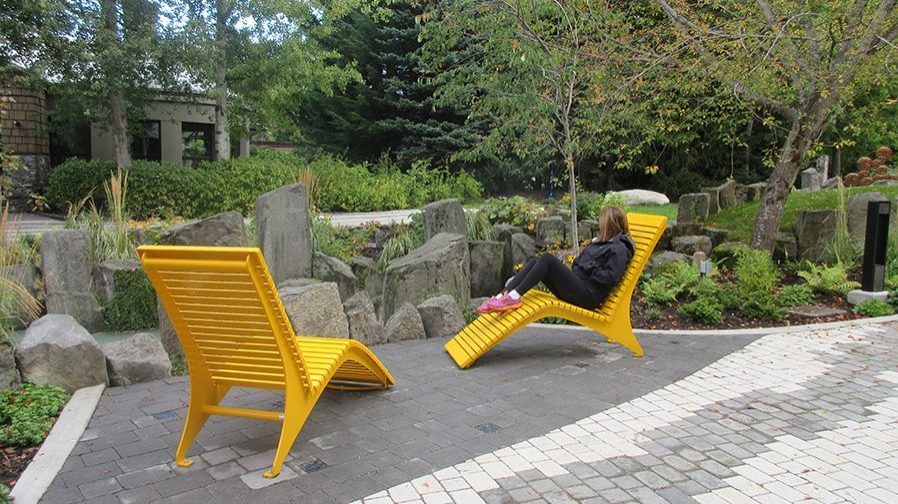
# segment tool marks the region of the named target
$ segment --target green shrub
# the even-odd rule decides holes
[[[419,207],[434,200],[453,197],[466,201],[480,200],[483,188],[467,173],[450,174],[445,168],[432,168],[424,163],[416,163],[406,174],[393,166],[382,164],[373,172],[367,164],[353,165],[332,157],[324,157],[308,164],[293,154],[260,151],[251,157],[212,162],[203,162],[193,167],[175,164],[143,161],[135,161],[129,172],[129,213],[136,219],[179,216],[197,218],[232,210],[251,215],[256,199],[262,194],[295,181],[302,170],[308,169],[316,174],[318,202],[322,211],[370,211]],[[102,193],[102,182],[115,170],[111,163],[71,159],[51,171],[44,195],[52,208],[62,211],[90,195],[101,209],[106,203]]]
[[[720,324],[723,320],[723,315],[722,313],[723,307],[721,303],[713,297],[705,296],[700,296],[691,302],[683,304],[678,308],[678,312],[691,320],[707,324]]]
[[[514,225],[530,231],[535,231],[536,221],[540,218],[546,216],[546,210],[533,200],[519,196],[515,196],[510,198],[501,197],[487,199],[480,211],[485,213],[491,223],[502,223]]]
[[[864,302],[854,308],[854,312],[865,317],[876,317],[892,315],[895,311],[893,306],[885,302],[875,299],[871,299]]]
[[[761,319],[779,319],[783,316],[774,294],[780,279],[780,273],[768,250],[759,250],[745,249],[739,251],[734,269],[736,289],[739,299],[738,304],[743,312],[749,317]]]
[[[697,269],[690,263],[679,261],[673,261],[657,267],[653,274],[645,279],[641,288],[644,299],[649,303],[660,306],[667,306],[675,302],[678,296],[695,285],[701,280],[701,276]]]
[[[801,265],[798,275],[805,280],[813,292],[826,295],[845,295],[848,291],[861,286],[858,282],[848,280],[848,273],[844,264],[839,262],[832,265],[820,265],[804,261]]]
[[[754,295],[742,299],[741,309],[743,313],[752,318],[767,320],[780,320],[783,316],[783,312],[777,301],[777,299],[773,294],[760,292],[756,292]]]
[[[814,300],[814,296],[812,291],[808,285],[804,284],[798,284],[796,285],[785,285],[780,291],[777,297],[780,306],[784,307],[803,306],[812,304]]]
[[[157,298],[154,290],[142,269],[126,271],[119,271],[115,273],[115,294],[108,304],[103,307],[103,316],[107,329],[113,331],[127,331],[153,328],[158,326],[157,308]]]
[[[21,447],[31,447],[36,446],[43,442],[52,425],[52,418],[59,414],[68,399],[68,394],[61,388],[49,385],[35,385],[26,382],[20,389],[8,389],[0,393],[0,444]]]

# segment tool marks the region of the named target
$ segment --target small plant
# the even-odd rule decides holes
[[[677,309],[679,313],[694,321],[709,324],[718,324],[723,322],[722,305],[719,301],[712,297],[706,296],[700,296],[691,302],[683,304]]]
[[[23,318],[26,322],[37,319],[40,315],[42,306],[29,291],[24,284],[24,279],[16,276],[14,268],[6,268],[2,267],[20,263],[31,264],[37,249],[35,243],[22,239],[12,232],[8,212],[8,204],[0,212],[0,345],[9,343],[9,338],[14,327],[15,317]]]
[[[805,280],[813,292],[826,295],[845,295],[848,291],[861,286],[858,282],[849,280],[847,270],[843,263],[836,263],[832,265],[820,265],[804,261],[800,267],[799,276]]]
[[[157,298],[154,290],[142,269],[129,271],[120,271],[115,273],[116,292],[111,300],[103,309],[103,318],[108,329],[114,331],[129,331],[158,327]]]
[[[850,270],[856,265],[860,255],[855,251],[848,228],[847,205],[845,190],[844,185],[839,181],[837,186],[839,199],[836,209],[836,221],[835,232],[832,240],[828,245],[826,251],[830,261],[835,264],[843,264],[846,270]]]
[[[769,252],[765,250],[744,249],[739,252],[734,270],[736,281],[736,291],[739,297],[739,305],[744,313],[751,317],[761,319],[778,319],[782,318],[782,312],[777,303],[774,293],[780,279],[780,273]]]
[[[0,444],[21,447],[31,447],[36,446],[43,442],[52,425],[52,420],[63,408],[68,398],[68,394],[61,388],[49,385],[37,385],[26,383],[19,389],[8,389],[0,393]]]
[[[486,213],[482,211],[464,211],[465,219],[466,235],[470,241],[490,241],[496,238],[492,226]]]
[[[646,321],[651,322],[658,320],[662,317],[662,312],[658,307],[649,305],[645,309],[643,316]]]
[[[307,189],[310,208],[314,210],[318,209],[319,201],[318,176],[315,172],[308,168],[304,168],[299,171],[296,177],[296,182],[302,183]]]
[[[892,315],[895,311],[893,306],[880,300],[875,299],[871,299],[854,307],[854,312],[865,317],[876,317]]]
[[[377,262],[377,266],[380,271],[385,271],[391,261],[404,256],[423,244],[423,235],[418,235],[411,226],[402,226],[397,226],[395,234],[385,243]]]
[[[777,297],[780,306],[785,307],[804,306],[812,304],[814,300],[814,296],[810,287],[805,284],[798,284],[794,285],[785,285],[780,291]]]

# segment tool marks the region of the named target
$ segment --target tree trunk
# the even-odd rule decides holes
[[[745,149],[744,156],[743,174],[742,181],[746,183],[751,182],[751,140],[753,131],[754,117],[751,117],[746,133]]]
[[[230,142],[227,115],[227,97],[228,91],[226,57],[226,46],[227,26],[230,10],[223,0],[216,0],[216,44],[215,83],[216,108],[215,117],[215,135],[213,159],[218,160],[225,160],[230,158]]]
[[[811,126],[798,121],[794,121],[780,157],[769,179],[762,195],[751,243],[751,248],[772,250],[778,232],[788,196],[799,172],[803,158],[823,127],[822,121],[818,119]]]
[[[108,89],[107,98],[107,104],[109,111],[109,125],[112,133],[114,145],[114,158],[117,168],[126,169],[131,167],[130,141],[128,133],[125,98],[119,82],[119,75],[111,75],[107,67],[105,76]],[[105,29],[110,32],[110,44],[119,44],[118,15],[118,9],[117,0],[103,0],[102,8],[104,13]]]
[[[575,166],[573,155],[570,151],[565,154],[565,163],[568,173],[571,198],[571,225],[572,249],[575,256],[579,253],[579,241],[577,221],[577,198],[576,191]]]

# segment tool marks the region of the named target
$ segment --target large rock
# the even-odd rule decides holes
[[[829,246],[834,238],[838,219],[836,211],[830,210],[809,210],[799,212],[796,217],[795,231],[798,249],[798,258],[807,259],[813,262],[819,262],[827,258]]]
[[[815,191],[820,190],[822,182],[820,173],[816,168],[812,167],[801,172],[801,189]]]
[[[536,236],[537,242],[542,244],[561,243],[565,240],[565,220],[560,216],[554,216],[552,217],[546,217],[538,219],[536,225]]]
[[[352,259],[349,264],[352,272],[361,284],[364,285],[365,281],[370,273],[376,269],[376,261],[370,257],[359,255]]]
[[[4,278],[9,279],[15,282],[25,289],[29,294],[37,299],[39,294],[37,283],[38,276],[34,267],[30,262],[26,264],[16,264],[5,266],[0,266],[0,278]],[[27,315],[21,311],[17,305],[12,306],[8,316],[11,320],[12,327],[17,330],[26,328],[31,321]]]
[[[160,339],[163,346],[171,358],[171,359],[183,362],[185,358],[181,344],[176,332],[168,315],[161,302],[157,300],[157,316],[159,321]]]
[[[664,251],[653,254],[647,265],[647,269],[650,273],[654,271],[659,267],[665,264],[679,261],[686,262],[690,261],[690,257],[681,253],[670,251]]]
[[[672,250],[688,256],[691,256],[697,252],[703,252],[706,256],[710,254],[713,248],[711,239],[705,236],[696,235],[694,236],[685,236],[677,237],[672,239]]]
[[[383,324],[378,320],[373,302],[366,291],[360,291],[347,301],[343,306],[349,325],[350,338],[361,342],[367,345],[381,343],[385,340],[385,334]]]
[[[529,235],[522,233],[512,235],[511,248],[512,269],[516,265],[525,263],[529,259],[535,256],[537,250],[535,242]]]
[[[474,241],[469,244],[470,262],[471,296],[481,296],[492,295],[500,291],[504,282],[504,255],[505,243],[496,241]]]
[[[691,223],[700,223],[706,221],[709,215],[710,197],[707,193],[691,193],[682,195],[679,199],[677,221],[678,224]]]
[[[792,233],[778,232],[776,236],[772,255],[773,259],[780,262],[790,260],[794,260],[798,258],[798,247],[796,239]]]
[[[702,234],[703,225],[696,223],[682,223],[678,222],[672,225],[670,239],[682,236],[689,236]]]
[[[621,197],[625,205],[661,205],[670,203],[669,198],[664,194],[652,191],[640,189],[633,189],[616,192],[615,194]]]
[[[126,339],[106,345],[102,349],[105,354],[110,384],[114,386],[122,386],[162,379],[171,376],[171,362],[161,342],[152,335],[147,333],[140,333]]]
[[[260,246],[273,279],[277,283],[290,278],[307,278],[312,276],[313,251],[310,227],[310,219],[307,189],[303,184],[298,183],[282,187],[262,195],[256,200],[255,211]]]
[[[464,211],[460,202],[456,199],[445,199],[428,204],[423,207],[425,239],[429,240],[438,234],[443,233],[448,233],[465,235],[466,231]]]
[[[715,215],[720,212],[721,208],[720,203],[720,191],[718,187],[703,188],[704,193],[709,196],[708,204],[709,202],[708,211],[709,215]]]
[[[173,227],[164,232],[161,238],[161,242],[166,245],[201,246],[242,247],[249,244],[248,234],[243,217],[237,212],[232,211],[219,214],[202,220],[192,221]]]
[[[386,341],[391,342],[407,340],[414,340],[425,339],[426,335],[421,317],[415,306],[405,301],[388,320],[385,326],[385,333]]]
[[[427,338],[436,338],[451,337],[464,328],[465,324],[464,318],[457,303],[451,296],[445,295],[431,298],[418,305],[417,309],[422,321],[425,332]]]
[[[348,319],[343,309],[337,284],[332,282],[322,282],[303,285],[292,285],[287,282],[278,289],[282,303],[295,332],[298,336],[306,336],[350,338]]]
[[[578,229],[579,239],[581,242],[585,240],[590,240],[599,236],[599,229],[598,222],[594,220],[583,220],[578,222]]]
[[[116,277],[117,273],[125,271],[132,271],[142,269],[138,260],[109,260],[101,263],[94,268],[93,275],[95,288],[102,303],[106,304],[110,302],[115,294],[116,290]]]
[[[882,193],[876,192],[867,192],[854,195],[849,197],[847,203],[847,225],[852,245],[857,252],[862,252],[863,250],[866,237],[866,229],[868,204],[872,202],[888,202],[888,199]],[[889,222],[893,220],[890,217]]]
[[[16,357],[23,381],[39,384],[50,384],[62,387],[71,392],[84,387],[107,383],[107,374],[106,361],[102,351],[92,335],[71,316],[62,314],[49,314],[36,321],[27,329],[24,337],[16,349]]]
[[[523,233],[523,230],[519,227],[507,224],[495,224],[493,229],[496,240],[504,243],[503,262],[504,265],[502,274],[503,278],[510,277],[513,273],[513,266],[514,264],[512,254],[512,236],[519,233]]]
[[[359,283],[357,278],[350,267],[338,259],[315,251],[313,263],[313,278],[321,280],[325,282],[333,282],[337,284],[339,293],[342,300],[347,300],[353,296],[359,289]]]
[[[719,244],[725,242],[729,234],[729,231],[725,229],[705,226],[701,228],[701,234],[706,236],[711,239],[712,243],[712,247],[716,247]]]
[[[714,247],[710,256],[715,262],[723,266],[730,268],[735,265],[738,255],[748,247],[744,244],[739,242],[724,242]]]
[[[657,251],[665,250],[669,249],[675,224],[671,222],[668,222],[655,248]]]
[[[422,246],[403,257],[392,261],[385,271],[382,304],[383,320],[387,320],[404,303],[408,302],[414,305],[435,294],[448,294],[454,297],[461,306],[470,300],[470,261],[467,240],[464,235],[441,233],[434,236]]]
[[[91,248],[88,232],[83,230],[62,230],[45,233],[41,248],[41,266],[45,286],[46,306],[47,314],[70,314],[78,323],[90,330],[100,330],[103,324],[100,306],[93,288]]]
[[[0,345],[0,391],[7,389],[20,383],[20,378],[15,357],[15,348],[10,344]]]
[[[717,187],[719,209],[723,210],[734,207],[740,203],[737,193],[737,184],[731,180]]]
[[[760,200],[766,185],[765,183],[760,182],[745,186],[746,192],[746,201],[751,202]]]

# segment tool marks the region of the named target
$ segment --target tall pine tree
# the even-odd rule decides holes
[[[406,166],[419,159],[425,159],[437,164],[447,164],[452,154],[470,145],[475,139],[473,128],[465,125],[465,112],[436,106],[433,99],[434,88],[422,72],[419,62],[419,19],[423,10],[414,0],[400,0],[375,13],[357,8],[335,24],[335,28],[319,40],[323,47],[340,53],[346,64],[355,64],[362,81],[348,85],[344,92],[335,95],[318,93],[294,113],[304,141],[311,145],[344,155],[353,160],[372,160],[386,154]]]

